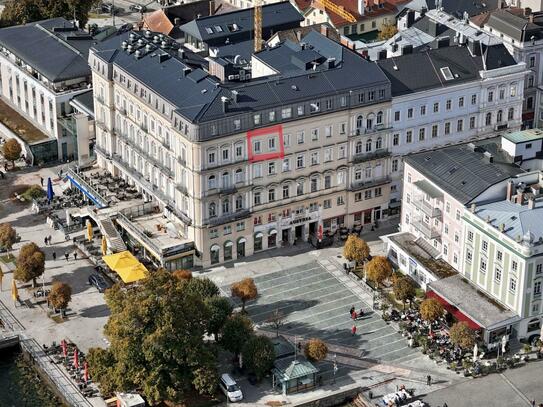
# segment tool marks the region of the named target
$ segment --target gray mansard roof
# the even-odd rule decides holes
[[[33,23],[0,29],[0,44],[52,82],[57,82],[89,76],[91,71],[87,61],[88,57],[88,52],[94,41],[92,36],[81,30],[74,29],[72,23],[63,18],[56,18]]]
[[[186,58],[181,59],[177,51],[156,49],[138,58],[120,48],[121,41],[127,41],[128,33],[124,33],[95,47],[93,51],[98,57],[122,70],[175,106],[178,113],[191,122],[200,123],[251,112],[260,111],[319,98],[335,96],[339,93],[373,86],[387,89],[387,98],[389,98],[389,81],[376,64],[365,60],[358,54],[323,36],[313,30],[302,39],[311,48],[311,54],[302,51],[299,45],[284,43],[274,48],[261,51],[256,55],[270,65],[278,68],[279,74],[243,82],[222,82],[199,67],[189,64]],[[321,55],[319,60],[324,61],[330,58],[335,58],[335,67],[331,68],[320,67],[316,70],[291,66],[282,70],[283,46],[289,55],[299,55],[302,61],[315,58],[315,54]],[[222,95],[231,99],[227,113],[223,112]],[[185,56],[196,59],[198,58],[185,49]],[[237,103],[232,97],[232,90],[238,91]],[[193,67],[189,74],[184,74],[184,68]]]
[[[527,17],[525,17],[518,13],[518,9],[513,11],[506,9],[501,9],[493,12],[490,16],[486,25],[493,28],[497,32],[502,33],[520,42],[525,42],[533,40],[531,39],[539,40],[543,38],[543,13],[536,13],[533,18],[533,22],[530,22]]]
[[[403,158],[411,166],[444,191],[452,196],[463,204],[467,204],[491,186],[525,171],[512,163],[510,157],[500,149],[499,144],[486,142],[486,144],[474,148],[467,144],[443,148],[432,151],[413,154]],[[485,151],[491,154],[494,162],[490,162],[484,153]]]

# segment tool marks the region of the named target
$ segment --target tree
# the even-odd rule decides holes
[[[216,380],[216,345],[204,340],[209,313],[204,297],[197,291],[190,288],[187,282],[179,280],[168,271],[160,269],[153,273],[139,285],[124,291],[114,287],[105,293],[106,301],[112,312],[103,332],[111,344],[107,350],[92,350],[89,354],[89,367],[94,380],[99,384],[103,394],[110,394],[114,391],[130,391],[138,388],[150,404],[154,405],[164,401],[181,404],[193,389],[202,394],[213,391]]]
[[[215,296],[206,299],[205,302],[209,310],[209,318],[207,322],[207,332],[214,335],[216,341],[218,341],[218,336],[225,324],[228,319],[231,315],[233,310],[233,307],[229,299],[221,296]]]
[[[52,286],[51,290],[48,296],[48,301],[55,309],[64,310],[67,308],[68,304],[71,300],[72,289],[68,284],[60,282],[55,282]]]
[[[240,313],[236,313],[229,318],[224,325],[221,337],[221,343],[224,348],[237,356],[239,355],[245,343],[253,334],[253,326],[251,321],[247,317]]]
[[[203,298],[208,298],[219,295],[220,291],[216,284],[208,278],[202,278],[191,278],[187,280],[183,280],[186,284],[188,290],[198,294]]]
[[[402,302],[405,309],[405,302],[407,301],[411,302],[414,297],[415,297],[416,293],[416,288],[414,283],[410,277],[402,276],[395,279],[393,283],[393,291],[396,299]]]
[[[270,339],[264,336],[252,336],[244,345],[242,350],[243,362],[244,366],[251,372],[255,374],[257,380],[261,380],[272,368],[275,360],[275,353],[274,346]]]
[[[430,298],[423,301],[420,306],[420,312],[421,316],[425,321],[432,322],[439,318],[439,317],[443,315],[444,310],[442,304],[437,300],[433,298]]]
[[[23,245],[16,261],[16,268],[14,274],[14,278],[19,281],[25,282],[32,281],[35,288],[37,278],[43,274],[45,267],[45,256],[43,252],[34,242]]]
[[[13,246],[17,240],[17,234],[15,230],[10,223],[4,223],[0,225],[0,245],[8,251],[11,251]]]
[[[304,353],[307,358],[312,361],[318,362],[323,360],[326,358],[328,351],[328,347],[323,341],[319,339],[313,338],[308,341],[305,345],[304,349]]]
[[[231,285],[231,295],[240,299],[242,303],[242,308],[241,312],[245,312],[245,305],[248,300],[252,300],[256,298],[258,294],[257,288],[252,278],[246,278]]]
[[[99,2],[99,0],[8,0],[2,13],[1,20],[3,26],[24,24],[40,20],[57,17],[63,17],[72,21],[75,13],[76,18],[80,23],[80,27],[84,27],[88,20],[88,15],[93,6]]]
[[[365,265],[366,278],[375,283],[378,288],[384,281],[392,276],[392,267],[390,263],[386,257],[382,256],[376,256]]]
[[[175,277],[181,280],[191,280],[193,276],[192,277],[192,272],[188,270],[184,270],[180,269],[181,270],[177,270],[172,273]]]
[[[12,167],[15,167],[15,161],[19,159],[21,155],[22,149],[19,143],[14,139],[9,139],[4,143],[2,153],[3,151],[4,158],[12,163]]]
[[[279,330],[284,323],[285,316],[284,316],[283,312],[278,309],[275,309],[273,313],[268,317],[266,321],[271,325],[273,326],[276,332],[276,336],[279,336]]]
[[[459,322],[454,324],[450,329],[449,332],[451,343],[465,350],[468,349],[473,348],[476,342],[475,338],[475,334],[474,330],[469,327],[466,322]]]
[[[393,24],[383,24],[380,29],[378,33],[378,40],[381,41],[387,40],[393,37],[398,31],[397,27]]]
[[[354,234],[348,236],[343,249],[343,255],[347,260],[352,261],[354,260],[358,265],[367,259],[368,259],[370,254],[370,250],[368,245],[365,241]]]

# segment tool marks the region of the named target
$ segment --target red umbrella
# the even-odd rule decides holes
[[[75,348],[74,353],[74,359],[73,363],[75,368],[78,369],[79,367],[78,352],[77,348]]]
[[[63,338],[61,341],[61,346],[64,359],[65,358],[67,357],[67,345],[65,340]]]
[[[87,361],[84,361],[84,366],[83,364],[84,368],[84,382],[87,383],[88,381],[88,365]]]

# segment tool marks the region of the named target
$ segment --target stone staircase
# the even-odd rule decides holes
[[[108,245],[109,250],[115,253],[121,252],[127,250],[127,248],[119,233],[112,222],[111,218],[107,217],[106,218],[100,219],[98,223],[100,229],[102,233],[106,238]]]

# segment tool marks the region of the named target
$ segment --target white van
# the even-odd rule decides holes
[[[222,374],[220,381],[220,387],[225,394],[229,401],[234,402],[240,401],[244,398],[241,390],[234,379],[228,374]]]

